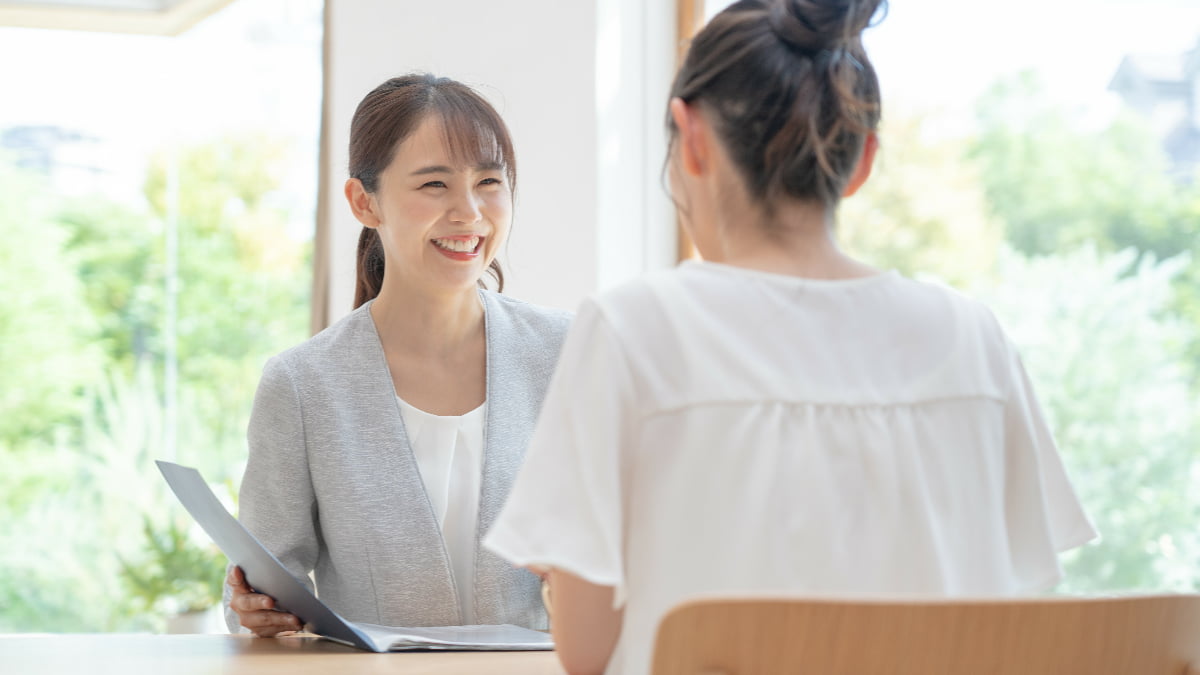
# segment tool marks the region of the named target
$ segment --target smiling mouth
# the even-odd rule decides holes
[[[460,236],[456,237],[435,238],[431,240],[434,245],[444,250],[459,253],[477,253],[484,237],[476,236]]]

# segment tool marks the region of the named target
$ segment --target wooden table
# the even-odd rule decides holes
[[[373,654],[314,637],[295,636],[269,639],[240,635],[151,635],[147,634],[21,635],[0,635],[0,675],[92,673],[130,675],[149,673],[168,675],[316,674],[349,675],[384,673],[388,675],[470,675],[564,675],[553,652],[424,652]]]

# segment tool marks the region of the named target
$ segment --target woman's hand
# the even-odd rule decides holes
[[[249,629],[260,637],[273,637],[282,633],[302,630],[300,620],[293,614],[274,609],[275,601],[269,596],[257,593],[246,583],[242,570],[234,565],[226,580],[232,591],[230,608],[238,614],[241,626]]]

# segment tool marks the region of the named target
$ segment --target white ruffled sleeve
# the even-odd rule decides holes
[[[552,566],[598,585],[614,587],[614,608],[624,605],[623,524],[621,458],[630,433],[632,388],[629,367],[616,336],[597,306],[589,300],[582,305],[570,329],[521,470],[504,507],[485,539],[484,546],[518,566]]]
[[[1084,511],[1069,480],[1051,433],[1036,399],[1032,385],[1015,349],[1011,356],[1011,388],[1006,402],[1005,423],[1006,478],[1005,507],[1013,578],[1017,592],[1046,591],[1063,577],[1057,554],[1084,544],[1096,537],[1097,533]]]

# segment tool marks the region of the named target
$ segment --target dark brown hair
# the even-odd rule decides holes
[[[778,199],[785,197],[832,206],[838,202],[860,157],[866,136],[877,128],[880,115],[880,92],[876,74],[863,48],[861,34],[887,0],[739,0],[714,17],[693,40],[670,94],[705,111],[743,178],[749,194],[771,214]],[[668,113],[668,134],[674,144],[678,131]]]
[[[469,87],[457,81],[428,74],[411,74],[390,79],[374,89],[358,105],[351,122],[349,149],[349,175],[360,180],[368,193],[375,193],[379,187],[379,177],[392,162],[397,147],[412,134],[427,116],[437,113],[444,126],[448,153],[455,163],[478,166],[493,163],[503,166],[510,190],[516,192],[516,161],[510,134],[501,117],[485,99]],[[357,277],[354,304],[355,308],[376,297],[382,286],[385,264],[384,252],[377,230],[364,227],[360,234],[357,252]],[[503,291],[504,276],[499,262],[493,258],[488,271],[497,281],[498,290]]]

